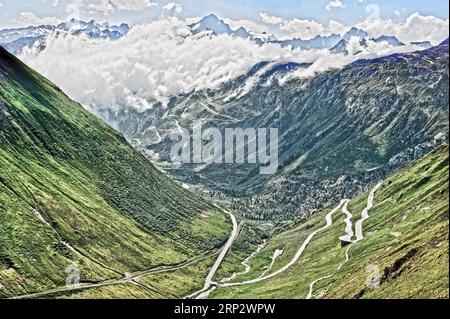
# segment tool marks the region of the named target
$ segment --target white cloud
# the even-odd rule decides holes
[[[184,22],[174,17],[170,17],[135,26],[126,36],[116,41],[90,39],[68,36],[49,39],[45,51],[37,54],[33,49],[25,52],[20,58],[56,83],[73,98],[86,106],[97,107],[101,106],[110,107],[128,106],[143,109],[151,107],[151,100],[167,101],[167,98],[178,93],[207,88],[213,88],[246,72],[255,64],[264,60],[282,60],[299,61],[298,53],[275,44],[260,46],[248,40],[224,35],[213,37],[189,37],[190,31]]]
[[[17,26],[27,26],[34,25],[32,26],[43,25],[55,25],[59,23],[60,21],[58,18],[54,17],[42,17],[42,18],[35,15],[34,13],[30,12],[21,12],[18,17],[18,18],[14,20],[14,24]]]
[[[340,34],[344,34],[349,28],[344,24],[338,21],[332,20],[330,20],[328,26],[328,32],[331,33]]]
[[[420,41],[428,40],[435,44],[438,43],[448,36],[448,20],[443,20],[433,16],[423,16],[418,13],[414,13],[404,21],[393,21],[389,19],[380,19],[377,11],[378,7],[372,5],[367,7],[372,14],[366,21],[357,24],[357,26],[369,32],[372,37],[377,37],[383,35],[394,35],[403,42]],[[263,26],[282,39],[297,37],[297,38],[308,39],[320,34],[325,35],[333,33],[342,34],[349,30],[349,26],[334,20],[330,20],[327,26],[312,20],[293,19],[289,20],[276,16],[272,16],[266,13],[259,13]],[[342,2],[338,1],[341,4],[333,3],[336,1],[330,1],[337,6],[346,6]],[[398,10],[393,12],[397,16],[402,12]]]
[[[51,1],[51,4],[49,5],[54,6],[58,6],[59,2],[59,0],[53,0],[49,0],[49,2]],[[47,1],[48,0],[43,0],[43,4],[44,2],[46,5]]]
[[[270,15],[266,13],[260,13],[259,15],[262,21],[267,24],[273,24],[275,25],[283,23],[284,19],[280,17]]]
[[[339,22],[331,19],[327,27],[316,21],[312,20],[293,18],[295,19],[285,19],[281,17],[268,15],[267,13],[260,13],[261,22],[270,27],[270,31],[282,39],[300,38],[305,39],[309,39],[314,37],[317,35],[325,35],[333,33],[341,33],[346,31],[350,28]]]
[[[39,53],[36,49],[25,50],[20,58],[53,81],[73,98],[89,108],[103,107],[118,108],[125,106],[133,107],[139,110],[151,108],[154,100],[167,102],[169,97],[179,93],[208,88],[216,88],[221,84],[247,72],[254,65],[262,61],[288,61],[312,63],[312,67],[295,73],[291,76],[310,76],[334,67],[342,67],[360,58],[372,58],[387,55],[398,51],[403,52],[419,49],[413,46],[394,48],[385,42],[377,44],[369,41],[369,48],[360,47],[359,41],[351,40],[348,48],[351,53],[362,52],[355,56],[333,55],[327,50],[294,51],[275,44],[259,45],[249,40],[224,35],[211,37],[192,37],[185,21],[170,16],[148,23],[137,25],[124,37],[116,41],[75,37],[69,35],[52,38],[47,41],[46,49]],[[360,27],[368,30],[371,36],[395,34],[403,42],[435,39],[437,43],[448,36],[448,22],[434,17],[425,17],[415,13],[402,23],[395,23],[389,20],[364,22]],[[344,24],[333,20],[325,27],[314,21],[293,19],[281,21],[279,25],[299,34],[312,33],[322,30],[328,33],[332,28],[336,32],[347,29]],[[305,27],[309,25],[310,29],[305,31]]]
[[[292,19],[285,21],[280,25],[280,29],[293,36],[298,37],[304,39],[309,39],[317,35],[325,32],[325,29],[323,25],[315,21],[311,20]]]
[[[331,54],[327,49],[305,51],[302,55],[302,61],[306,63],[312,63],[309,68],[299,70],[291,73],[283,79],[283,82],[293,78],[303,78],[310,77],[329,70],[342,68],[351,63],[357,60],[364,59],[372,59],[389,55],[395,53],[404,53],[416,51],[419,47],[411,45],[406,45],[402,47],[396,47],[390,46],[387,42],[377,43],[372,41],[368,42],[368,47],[361,46],[359,39],[355,37],[350,40],[347,48],[350,54],[349,55],[339,54]]]
[[[169,15],[177,14],[181,13],[183,9],[182,5],[174,2],[170,2],[163,6],[163,12],[166,14],[171,14]]]
[[[418,13],[413,13],[403,22],[395,22],[389,19],[383,19],[369,20],[358,24],[357,26],[367,31],[371,37],[377,37],[383,35],[392,35],[397,37],[401,42],[426,41],[430,41],[434,44],[437,44],[449,36],[449,20],[445,20],[432,16],[423,16]]]
[[[70,7],[74,7],[80,10],[91,13],[101,13],[107,16],[117,10],[128,11],[138,11],[143,10],[150,7],[159,5],[151,0],[66,0],[66,4]]]
[[[326,10],[330,11],[334,9],[341,9],[346,7],[347,5],[343,3],[339,0],[333,0],[329,2],[328,3],[325,8],[326,8]]]

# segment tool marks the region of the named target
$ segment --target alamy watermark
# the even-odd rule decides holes
[[[176,142],[172,147],[170,153],[171,160],[175,163],[214,164],[260,164],[259,170],[260,174],[268,175],[277,173],[278,167],[278,148],[279,144],[278,129],[274,128],[267,129],[265,128],[226,128],[222,130],[210,127],[203,130],[201,121],[194,121],[191,131],[181,128],[171,134],[170,139]]]

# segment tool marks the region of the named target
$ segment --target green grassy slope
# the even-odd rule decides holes
[[[142,156],[133,150],[119,134],[71,100],[51,83],[0,48],[0,298],[40,291],[65,284],[65,268],[74,262],[80,266],[82,282],[96,282],[109,278],[117,278],[126,273],[162,265],[177,264],[219,247],[225,242],[231,227],[226,217],[205,201],[181,188],[160,173]]]
[[[309,284],[316,279],[332,274],[332,276],[317,283],[313,294],[313,298],[449,298],[449,229],[448,146],[443,146],[410,164],[384,182],[382,186],[375,195],[375,205],[370,212],[370,217],[364,224],[364,231],[366,238],[349,249],[350,260],[337,272],[338,266],[344,262],[346,248],[341,247],[339,237],[344,235],[344,216],[341,212],[334,216],[334,223],[332,227],[318,234],[311,242],[298,262],[287,271],[266,281],[244,286],[219,288],[210,297],[259,298],[305,298],[309,290]],[[257,278],[270,262],[270,258],[275,249],[284,249],[285,253],[274,265],[270,273],[280,268],[289,261],[308,234],[324,225],[325,211],[303,224],[288,231],[275,235],[261,252],[249,263],[253,267],[251,272],[234,280]],[[361,217],[361,212],[366,204],[368,192],[352,200],[348,207],[353,216],[353,223]],[[373,274],[379,276],[380,288],[368,288],[366,284]],[[230,272],[230,262],[224,262],[225,271]]]

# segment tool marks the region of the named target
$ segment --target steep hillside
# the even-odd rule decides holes
[[[72,264],[80,266],[82,283],[93,283],[112,278],[122,278],[126,273],[153,268],[158,266],[179,264],[215,251],[223,245],[231,229],[227,217],[202,199],[180,187],[160,173],[141,155],[128,145],[123,137],[70,99],[51,83],[27,67],[0,47],[0,298],[28,294],[65,285],[67,267]]]
[[[349,245],[343,245],[342,236],[348,234],[348,221],[353,225],[353,232],[357,236],[356,226],[371,196],[367,193],[353,199],[345,206],[346,201],[342,202],[332,216],[333,222],[331,226],[316,233],[298,260],[285,271],[266,280],[248,284],[226,287],[220,287],[212,293],[210,297],[261,298],[449,298],[449,169],[448,146],[443,146],[418,159],[384,181],[379,189],[374,192],[373,208],[368,211],[369,218],[362,223],[363,236],[361,240]],[[310,234],[325,226],[325,215],[330,213],[331,208],[308,220],[285,226],[273,235],[263,248],[247,262],[251,270],[226,282],[237,283],[254,279],[274,273],[289,263]],[[223,265],[221,276],[215,279],[219,282],[234,272],[241,272],[243,267],[236,260],[239,255],[242,261],[247,255],[235,247],[228,259]],[[275,250],[284,252],[272,262]],[[344,207],[352,216],[347,220]],[[351,236],[353,241],[357,240],[355,236]]]
[[[197,184],[221,192],[235,200],[232,205],[233,209],[244,213],[248,219],[287,219],[326,207],[340,198],[356,195],[374,181],[384,177],[448,139],[448,87],[449,83],[448,62],[448,44],[444,43],[438,47],[407,54],[398,54],[372,60],[357,61],[342,69],[322,73],[310,78],[291,78],[280,84],[278,80],[309,66],[291,63],[279,64],[263,61],[246,74],[216,90],[201,91],[173,98],[166,109],[156,103],[151,110],[141,113],[130,110],[119,112],[105,110],[99,114],[120,131],[140,151],[176,178],[190,184]],[[202,119],[203,127],[234,128],[278,128],[280,133],[279,146],[280,168],[274,176],[261,176],[258,165],[170,165],[169,152],[173,144],[168,135],[180,127],[192,129],[192,121]]]

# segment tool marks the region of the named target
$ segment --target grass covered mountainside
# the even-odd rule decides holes
[[[72,263],[80,266],[82,283],[94,283],[113,278],[122,278],[125,273],[166,265],[179,264],[221,247],[226,240],[231,227],[227,217],[203,200],[180,187],[157,171],[145,158],[128,145],[124,138],[72,100],[46,79],[27,67],[0,47],[0,298],[34,293],[65,285],[66,267]]]
[[[369,218],[363,224],[364,239],[350,247],[342,247],[339,238],[345,234],[345,214],[340,210],[334,215],[332,226],[316,235],[307,247],[298,261],[285,272],[267,280],[247,285],[231,287],[220,287],[210,295],[217,298],[305,298],[308,294],[311,283],[319,278],[325,277],[323,280],[316,282],[312,291],[312,298],[449,298],[449,167],[448,146],[443,146],[411,163],[383,182],[382,187],[375,193],[374,206],[369,213]],[[309,234],[325,225],[325,214],[329,213],[331,209],[297,225],[285,225],[285,230],[274,233],[263,249],[247,262],[251,269],[248,273],[236,277],[231,282],[240,282],[258,277],[264,272],[270,274],[281,268],[289,262]],[[243,271],[240,261],[244,260],[248,255],[235,247],[222,266],[217,281],[235,272]],[[368,192],[351,200],[347,208],[352,215],[353,226],[361,217],[361,213],[367,202]],[[276,249],[283,250],[283,254],[276,259],[269,271],[266,270]],[[379,283],[379,287],[372,289],[367,287],[368,282]],[[349,258],[345,263],[347,250]]]

